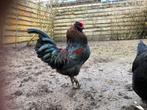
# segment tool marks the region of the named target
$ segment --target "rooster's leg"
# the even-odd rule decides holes
[[[70,77],[73,88],[74,86],[74,78],[72,77]]]
[[[75,89],[79,89],[80,87],[80,85],[77,79],[73,77],[70,77],[72,84],[73,88]],[[74,83],[75,85],[77,87],[74,87]]]
[[[74,79],[75,85],[76,83],[76,88],[79,89],[80,89],[80,85],[78,80],[77,79],[73,77]]]

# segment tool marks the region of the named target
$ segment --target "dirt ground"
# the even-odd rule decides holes
[[[131,71],[132,63],[136,55],[136,48],[139,41],[137,40],[131,40],[129,41],[110,41],[90,42],[91,51],[91,55],[88,61],[83,65],[79,74],[77,77],[81,85],[81,89],[78,90],[72,89],[70,79],[66,76],[61,75],[40,60],[37,56],[34,50],[34,46],[22,48],[24,46],[18,46],[17,48],[7,47],[8,48],[6,52],[7,53],[6,57],[3,62],[6,64],[1,71],[2,72],[6,71],[6,80],[4,84],[5,93],[5,97],[7,100],[7,107],[11,110],[136,110],[133,105],[135,101],[147,110],[146,106],[135,93],[132,89],[131,85],[132,81],[132,73]],[[65,44],[60,43],[59,46],[64,47]],[[147,43],[147,39],[143,41]]]

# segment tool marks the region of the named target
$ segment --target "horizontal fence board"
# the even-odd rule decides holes
[[[71,17],[64,19],[64,22],[63,19],[56,19],[55,22],[56,20],[55,24],[63,23],[67,23],[78,20],[79,19],[83,19],[83,21],[91,20],[91,21],[95,19],[96,20],[100,20],[98,21],[105,20],[124,20],[124,21],[128,19],[135,19],[133,20],[137,19],[135,20],[140,19],[145,19],[145,14],[141,13],[137,13],[131,16],[130,13],[127,17],[127,15],[118,15],[120,14],[113,16],[94,16],[90,18],[89,17],[85,17],[84,20],[82,15],[81,17],[69,18]]]
[[[135,29],[133,28],[137,29],[135,28],[140,28],[144,27],[144,23],[142,22],[138,23],[134,22],[135,23],[131,22],[133,23],[128,22],[124,24],[123,23],[113,24],[106,24],[108,25],[104,24],[90,25],[86,25],[85,30],[84,28],[84,32],[95,30],[106,30],[107,32],[107,28],[109,30],[119,29],[117,30],[126,29]],[[66,32],[69,27],[60,29],[58,28],[59,29],[54,29],[54,33]]]
[[[31,19],[27,17],[21,17],[23,16],[19,17],[18,17],[14,15],[7,15],[5,23],[6,22],[8,25],[7,20],[16,20],[16,22],[17,24],[20,24],[18,23],[17,22],[22,22],[20,21],[24,22],[23,21],[30,23],[35,23],[40,25],[41,24],[50,24],[52,23],[48,20],[41,20],[43,19],[37,20]],[[9,24],[11,24],[16,25],[13,23],[9,22]]]
[[[69,15],[63,16],[59,16],[55,18],[56,20],[65,19],[63,20],[70,19],[75,19],[79,18],[77,19],[82,18],[80,19],[88,18],[92,19],[94,17],[109,17],[107,18],[111,17],[109,18],[114,17],[115,17],[119,16],[117,17],[122,16],[126,17],[137,16],[144,16],[144,13],[139,11],[137,11],[133,13],[130,12],[120,13],[117,12],[116,14],[115,12],[111,13],[95,13],[91,14],[93,13],[86,14],[82,14],[84,15],[80,14],[75,16],[76,15]]]
[[[117,31],[112,31],[108,30],[108,31],[94,32],[92,32],[84,33],[88,36],[87,37],[95,35],[95,36],[104,35],[109,35],[113,36],[113,34],[127,34],[136,33],[136,30],[127,30],[129,31],[125,30]],[[67,36],[63,33],[62,33],[55,35],[56,37],[54,38],[58,37],[62,38],[60,37],[64,37]]]
[[[107,10],[109,9],[98,9],[98,6],[97,9],[90,10],[86,10],[72,11],[68,10],[64,11],[64,9],[62,13],[62,11],[58,14],[57,15],[58,17],[56,18],[60,18],[60,16],[67,15],[74,15],[75,16],[80,14],[84,15],[83,14],[95,13],[102,14],[106,13],[107,14],[112,14],[110,13],[114,14],[121,13],[125,13],[123,14],[130,12],[141,11],[145,9],[147,7],[142,7],[138,6],[140,7],[128,7],[118,8],[114,8]],[[127,12],[123,11],[126,10],[127,10]]]
[[[91,7],[89,9],[87,8],[83,9],[79,7],[79,10],[73,10],[67,9],[60,11],[58,9],[58,11],[57,15],[60,16],[62,16],[62,14],[68,14],[66,15],[71,14],[76,15],[80,14],[91,13],[95,12],[98,13],[111,13],[115,11],[117,12],[119,12],[117,11],[122,12],[126,10],[130,10],[128,11],[135,10],[143,10],[147,7],[146,6],[142,6],[141,7],[139,6],[122,7],[117,7],[113,8],[115,7],[109,8],[105,8],[101,9],[101,8],[97,6],[95,9]],[[71,9],[75,9],[77,8],[72,8],[71,6]]]
[[[143,29],[143,26],[138,27],[137,25],[137,27],[135,26],[126,27],[128,26],[124,27],[112,27],[98,28],[93,28],[85,30],[84,31],[85,33],[94,32],[101,32],[106,31],[106,32],[110,30],[111,31],[120,32],[118,31],[126,30],[126,31],[130,30]],[[65,34],[67,30],[62,30],[64,31],[55,31],[57,32],[53,35],[60,34]]]
[[[25,37],[17,37],[17,42],[21,42],[28,41],[32,38],[28,37],[27,37],[23,36]],[[37,37],[33,39],[35,40],[39,38],[37,38]]]
[[[22,37],[18,36],[19,37],[11,36],[6,36],[8,37],[4,37],[3,42],[4,43],[6,44],[9,43],[21,42],[25,42],[30,40],[32,37],[32,36],[27,37],[29,36],[20,36]],[[38,39],[38,37],[34,37],[33,39],[34,41]]]
[[[17,35],[17,37],[29,37],[29,38],[33,36],[35,34],[29,35],[31,34],[25,34],[23,35]],[[5,35],[5,38],[12,37],[16,37],[16,35]],[[36,35],[35,35],[36,37],[38,36]]]
[[[23,3],[25,2],[23,1],[20,0],[16,0],[18,1],[13,1],[13,3],[12,7],[15,6],[17,7],[18,6],[28,9],[35,10],[37,10],[41,12],[47,12],[43,9],[47,9],[43,6],[41,5],[39,5],[37,3],[27,0],[25,1],[27,3]],[[40,6],[39,10],[38,7],[38,6]]]
[[[16,7],[13,7],[11,10],[11,12],[17,15],[17,13],[21,13],[26,15],[30,15],[34,17],[39,16],[43,17],[41,16],[48,18],[50,16],[47,14],[44,13],[50,13],[48,11],[44,12],[38,12],[38,10],[33,10],[29,11],[25,9],[20,9]]]
[[[11,44],[9,43],[20,42],[26,42],[30,40],[32,38],[28,37],[22,37],[24,38],[20,37],[16,37],[18,38],[16,40],[15,37],[8,37],[4,39],[3,42],[3,43],[8,44],[8,43]],[[34,38],[33,41],[35,41],[39,38]]]
[[[144,20],[140,21],[142,20],[136,20],[136,21],[131,19],[129,20],[125,20],[127,21],[122,20],[122,21],[108,20],[104,20],[100,22],[101,21],[90,22],[92,21],[86,21],[85,29],[86,28],[93,26],[94,28],[94,26],[99,27],[104,26],[102,25],[108,26],[106,25],[111,26],[116,26],[114,25],[118,26],[116,25],[121,26],[125,25],[123,26],[129,25],[127,26],[132,25],[144,23]],[[72,22],[68,23],[64,23],[56,24],[57,25],[53,27],[56,29],[57,27],[59,29],[61,26],[61,30],[63,28],[69,27],[75,22],[71,23]]]
[[[19,31],[18,29],[18,31],[14,30],[7,30],[2,34],[5,36],[23,36],[28,35],[27,30],[23,31]]]
[[[27,29],[25,30],[16,30],[18,31],[14,30],[5,30],[3,33],[4,36],[10,36],[8,35],[13,36],[26,36],[30,34],[27,33]],[[45,29],[40,29],[44,31],[47,29],[43,28]]]
[[[31,16],[31,14],[28,14],[15,11],[12,10],[12,11],[8,13],[8,14],[12,15],[11,14],[15,16],[17,19],[17,17],[24,18],[27,20],[31,20],[34,19],[34,21],[42,20],[46,20],[44,21],[48,20],[48,17],[44,17],[37,15],[39,16],[35,15],[37,16]]]
[[[7,27],[8,26],[13,26],[18,25],[22,26],[20,25],[25,26],[30,26],[39,27],[40,25],[38,23],[34,22],[30,22],[22,20],[11,19],[7,19],[5,23]]]
[[[72,10],[75,11],[80,10],[84,9],[82,10],[89,9],[96,9],[94,8],[105,9],[110,8],[123,7],[138,6],[142,6],[147,3],[147,1],[145,0],[137,0],[133,1],[125,1],[110,3],[91,3],[83,5],[78,5],[70,6],[58,7],[54,8],[59,10],[58,11],[62,10],[61,11],[66,9],[67,10]]]
[[[25,31],[30,27],[28,26],[22,26],[24,25],[16,26],[18,25],[14,25],[10,26],[5,26],[5,31],[9,30],[12,31],[16,31],[17,28],[17,30],[23,32],[21,31]],[[32,27],[35,27],[33,26],[29,26]]]
[[[6,43],[4,44],[9,43],[15,43],[16,40],[15,37],[4,37],[3,39],[3,43]]]

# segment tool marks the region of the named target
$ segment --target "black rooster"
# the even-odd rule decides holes
[[[147,101],[147,45],[144,44],[143,41],[139,41],[141,42],[138,44],[137,53],[137,55],[133,63],[132,69],[133,75],[133,88],[136,93],[143,99],[141,100]]]
[[[74,88],[80,88],[80,85],[78,81],[75,77],[77,74],[78,76],[81,67],[89,57],[90,55],[90,50],[88,44],[86,35],[83,32],[84,27],[82,22],[75,22],[73,26],[71,26],[71,28],[67,30],[66,36],[67,38],[67,46],[65,49],[59,48],[58,48],[53,40],[44,32],[38,29],[33,29],[35,28],[28,29],[28,33],[34,33],[39,34],[39,38],[36,44],[35,50],[41,60],[45,62],[54,69],[58,70],[56,71],[64,75],[66,75],[70,77],[72,84]]]

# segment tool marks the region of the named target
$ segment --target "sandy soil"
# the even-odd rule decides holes
[[[6,71],[6,80],[4,86],[5,91],[6,95],[5,96],[9,110],[136,110],[133,106],[134,101],[137,101],[138,104],[140,104],[147,110],[147,109],[138,96],[133,91],[131,85],[132,80],[132,76],[131,69],[132,63],[136,55],[136,49],[138,40],[134,40],[130,41],[112,41],[90,42],[91,51],[91,55],[89,59],[83,66],[77,78],[81,85],[81,89],[77,90],[72,89],[70,79],[66,76],[61,75],[40,60],[37,56],[34,50],[34,46],[30,47],[22,48],[22,46],[18,46],[17,48],[8,48],[7,54],[3,62],[7,65],[0,71],[2,72]],[[59,46],[64,47],[64,44],[60,43]],[[147,39],[143,41],[147,43]]]

